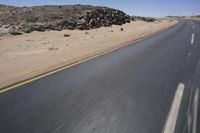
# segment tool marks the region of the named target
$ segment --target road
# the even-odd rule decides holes
[[[200,22],[189,20],[181,20],[178,24],[153,36],[93,59],[24,85],[0,94],[0,132],[3,133],[162,133],[166,133],[174,128],[173,133],[186,133],[194,131],[197,126],[197,132],[200,132],[200,118],[198,106],[198,87],[200,87]],[[182,85],[182,89],[179,89],[180,85]]]

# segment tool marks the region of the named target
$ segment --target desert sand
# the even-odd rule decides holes
[[[141,38],[169,27],[177,23],[177,21],[163,20],[161,21],[151,22],[151,23],[140,21],[132,22],[121,26],[103,27],[102,28],[85,31],[71,30],[57,31],[35,32],[29,34],[25,34],[18,36],[1,36],[0,39],[0,88],[4,87],[17,82],[24,80],[60,67],[70,64],[98,54],[121,46],[126,45],[135,40]],[[64,34],[69,34],[69,37],[64,37]],[[119,30],[123,27],[123,31]]]
[[[196,20],[200,21],[200,18],[198,17],[194,17],[192,18],[188,18],[186,19]]]

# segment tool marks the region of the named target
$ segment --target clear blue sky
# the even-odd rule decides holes
[[[27,6],[44,5],[48,5],[75,4],[86,4],[104,6],[116,8],[122,10],[131,15],[150,16],[157,16],[176,15],[191,15],[192,13],[196,14],[200,14],[200,0],[0,0],[0,4],[14,5],[19,6]]]

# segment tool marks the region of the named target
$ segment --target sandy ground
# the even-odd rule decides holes
[[[107,50],[121,46],[126,44],[137,39],[156,32],[173,25],[177,23],[177,21],[162,20],[161,22],[157,21],[158,22],[149,23],[140,21],[134,22],[120,26],[105,27],[88,31],[78,31],[76,30],[72,31],[68,30],[60,31],[34,32],[30,34],[26,34],[18,36],[4,36],[0,37],[0,88],[32,77],[51,70],[62,66],[70,64],[74,62],[79,61],[85,58],[93,56]],[[71,37],[64,37],[63,34],[69,34]],[[120,28],[125,29],[121,32]]]
[[[198,17],[194,17],[192,18],[188,18],[186,19],[196,20],[200,21],[200,18]]]

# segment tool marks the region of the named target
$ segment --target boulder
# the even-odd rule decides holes
[[[132,22],[133,21],[136,21],[135,17],[131,17]]]
[[[12,30],[8,32],[10,33],[8,34],[15,35],[20,35],[24,34],[18,31]]]
[[[41,25],[33,25],[29,27],[34,31],[37,31],[44,32],[45,30],[43,26]]]
[[[89,23],[90,28],[91,27],[95,27],[95,20],[93,19],[91,19]]]
[[[79,25],[78,24],[77,29],[82,30],[89,30],[90,29],[89,26],[88,26],[84,24],[83,25]]]
[[[67,34],[64,34],[64,37],[69,37],[71,35]]]
[[[77,25],[77,26],[86,24],[86,23],[85,19],[81,18],[79,20],[78,18]]]
[[[25,33],[31,33],[33,30],[29,28],[21,30]]]
[[[62,26],[57,26],[53,28],[53,30],[60,31],[64,30],[63,29]]]
[[[75,26],[70,25],[66,27],[68,28],[66,29],[73,30],[75,29]]]

